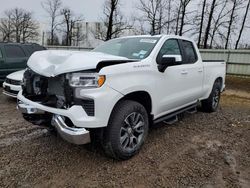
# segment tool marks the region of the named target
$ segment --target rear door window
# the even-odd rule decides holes
[[[7,59],[8,58],[22,58],[26,57],[26,56],[22,48],[16,45],[5,45],[5,50]]]
[[[182,40],[182,44],[185,56],[185,60],[186,59],[184,63],[189,64],[195,63],[198,59],[198,57],[196,53],[196,51],[192,42],[188,41]]]

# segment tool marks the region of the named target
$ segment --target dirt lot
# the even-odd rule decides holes
[[[211,114],[199,113],[191,115],[186,114],[181,121],[171,126],[159,125],[151,129],[148,139],[141,152],[131,160],[120,162],[107,158],[100,149],[95,149],[88,146],[75,146],[67,143],[43,129],[31,125],[23,120],[16,108],[15,101],[1,95],[0,96],[0,187],[122,187],[200,187],[204,188],[217,187],[250,187],[250,87],[249,80],[239,78],[233,79],[229,77],[227,85],[230,90],[223,95],[219,111]],[[241,90],[235,93],[235,89]]]

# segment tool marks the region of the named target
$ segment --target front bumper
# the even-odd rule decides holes
[[[22,88],[21,89],[21,85],[15,85],[9,84],[5,82],[3,84],[3,94],[4,94],[10,97],[16,98],[18,93]]]
[[[71,127],[66,124],[65,119],[63,116],[57,115],[53,115],[52,121],[51,122],[52,126],[54,126],[61,137],[65,140],[69,142],[77,145],[86,144],[90,142],[90,135],[89,131],[84,128],[79,128]],[[30,105],[19,102],[18,104],[18,108],[23,114],[36,115],[42,115],[46,113],[45,111],[38,109]]]
[[[67,109],[62,109],[51,107],[46,106],[38,102],[35,102],[23,96],[22,91],[19,92],[17,97],[19,102],[18,105],[19,110],[27,117],[37,117],[36,120],[42,120],[40,119],[48,120],[49,124],[51,119],[45,118],[49,115],[52,119],[51,124],[56,128],[58,132],[63,138],[69,142],[76,144],[81,144],[90,142],[88,129],[107,127],[109,118],[113,108],[119,99],[124,95],[107,86],[103,86],[102,89],[98,89],[82,90],[78,91],[78,96],[75,96],[79,99],[90,98],[95,101],[95,116],[88,116],[83,107],[79,105],[74,105]]]
[[[89,131],[88,131],[84,128],[74,128],[67,126],[67,125],[62,117],[58,115],[54,115],[52,120],[52,124],[56,129],[57,131],[63,139],[71,143],[78,145],[86,144],[90,142],[90,135]]]

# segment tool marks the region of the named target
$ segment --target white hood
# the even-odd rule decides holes
[[[24,72],[26,71],[24,70],[20,70],[22,71],[19,71],[12,73],[7,76],[8,79],[19,81],[22,81]]]
[[[91,69],[95,69],[97,65],[100,61],[111,60],[127,60],[129,59],[123,57],[110,55],[98,52],[84,52],[72,51],[52,50],[48,50],[46,51],[40,51],[36,52],[29,58],[28,63],[28,67],[29,67],[34,71],[41,75],[48,77],[53,77],[63,73],[66,73],[78,71]]]

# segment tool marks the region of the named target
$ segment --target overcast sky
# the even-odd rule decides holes
[[[64,6],[71,8],[76,14],[82,14],[84,17],[86,21],[99,21],[103,11],[103,4],[105,0],[62,0]],[[8,9],[14,8],[16,7],[25,9],[33,12],[36,19],[40,20],[41,22],[45,22],[47,21],[46,16],[47,16],[41,5],[42,0],[0,0],[1,3],[0,8],[1,17],[3,16],[3,12]],[[138,0],[129,1],[125,0],[121,1],[123,9],[123,11],[126,15],[130,14],[134,2],[138,2]]]
[[[106,0],[62,0],[63,4],[64,7],[68,7],[72,9],[76,15],[83,15],[84,19],[89,22],[101,21],[100,18],[102,17],[103,11],[103,5],[105,1]],[[46,13],[43,9],[41,5],[42,0],[0,0],[0,17],[4,17],[4,11],[10,9],[14,8],[16,7],[25,9],[33,12],[34,14],[34,18],[38,20],[41,24],[48,25],[45,23],[47,23],[49,19]],[[137,7],[139,3],[139,0],[121,0],[121,10],[124,15],[128,18],[131,18],[134,13],[138,16],[138,12],[135,7]],[[242,40],[248,43],[250,43],[250,39],[248,35],[249,29],[246,29],[243,33]],[[197,8],[197,3],[200,0],[196,0],[194,5],[191,4],[190,6]],[[250,19],[248,19],[247,23],[249,26]],[[193,38],[193,36],[189,37]]]

